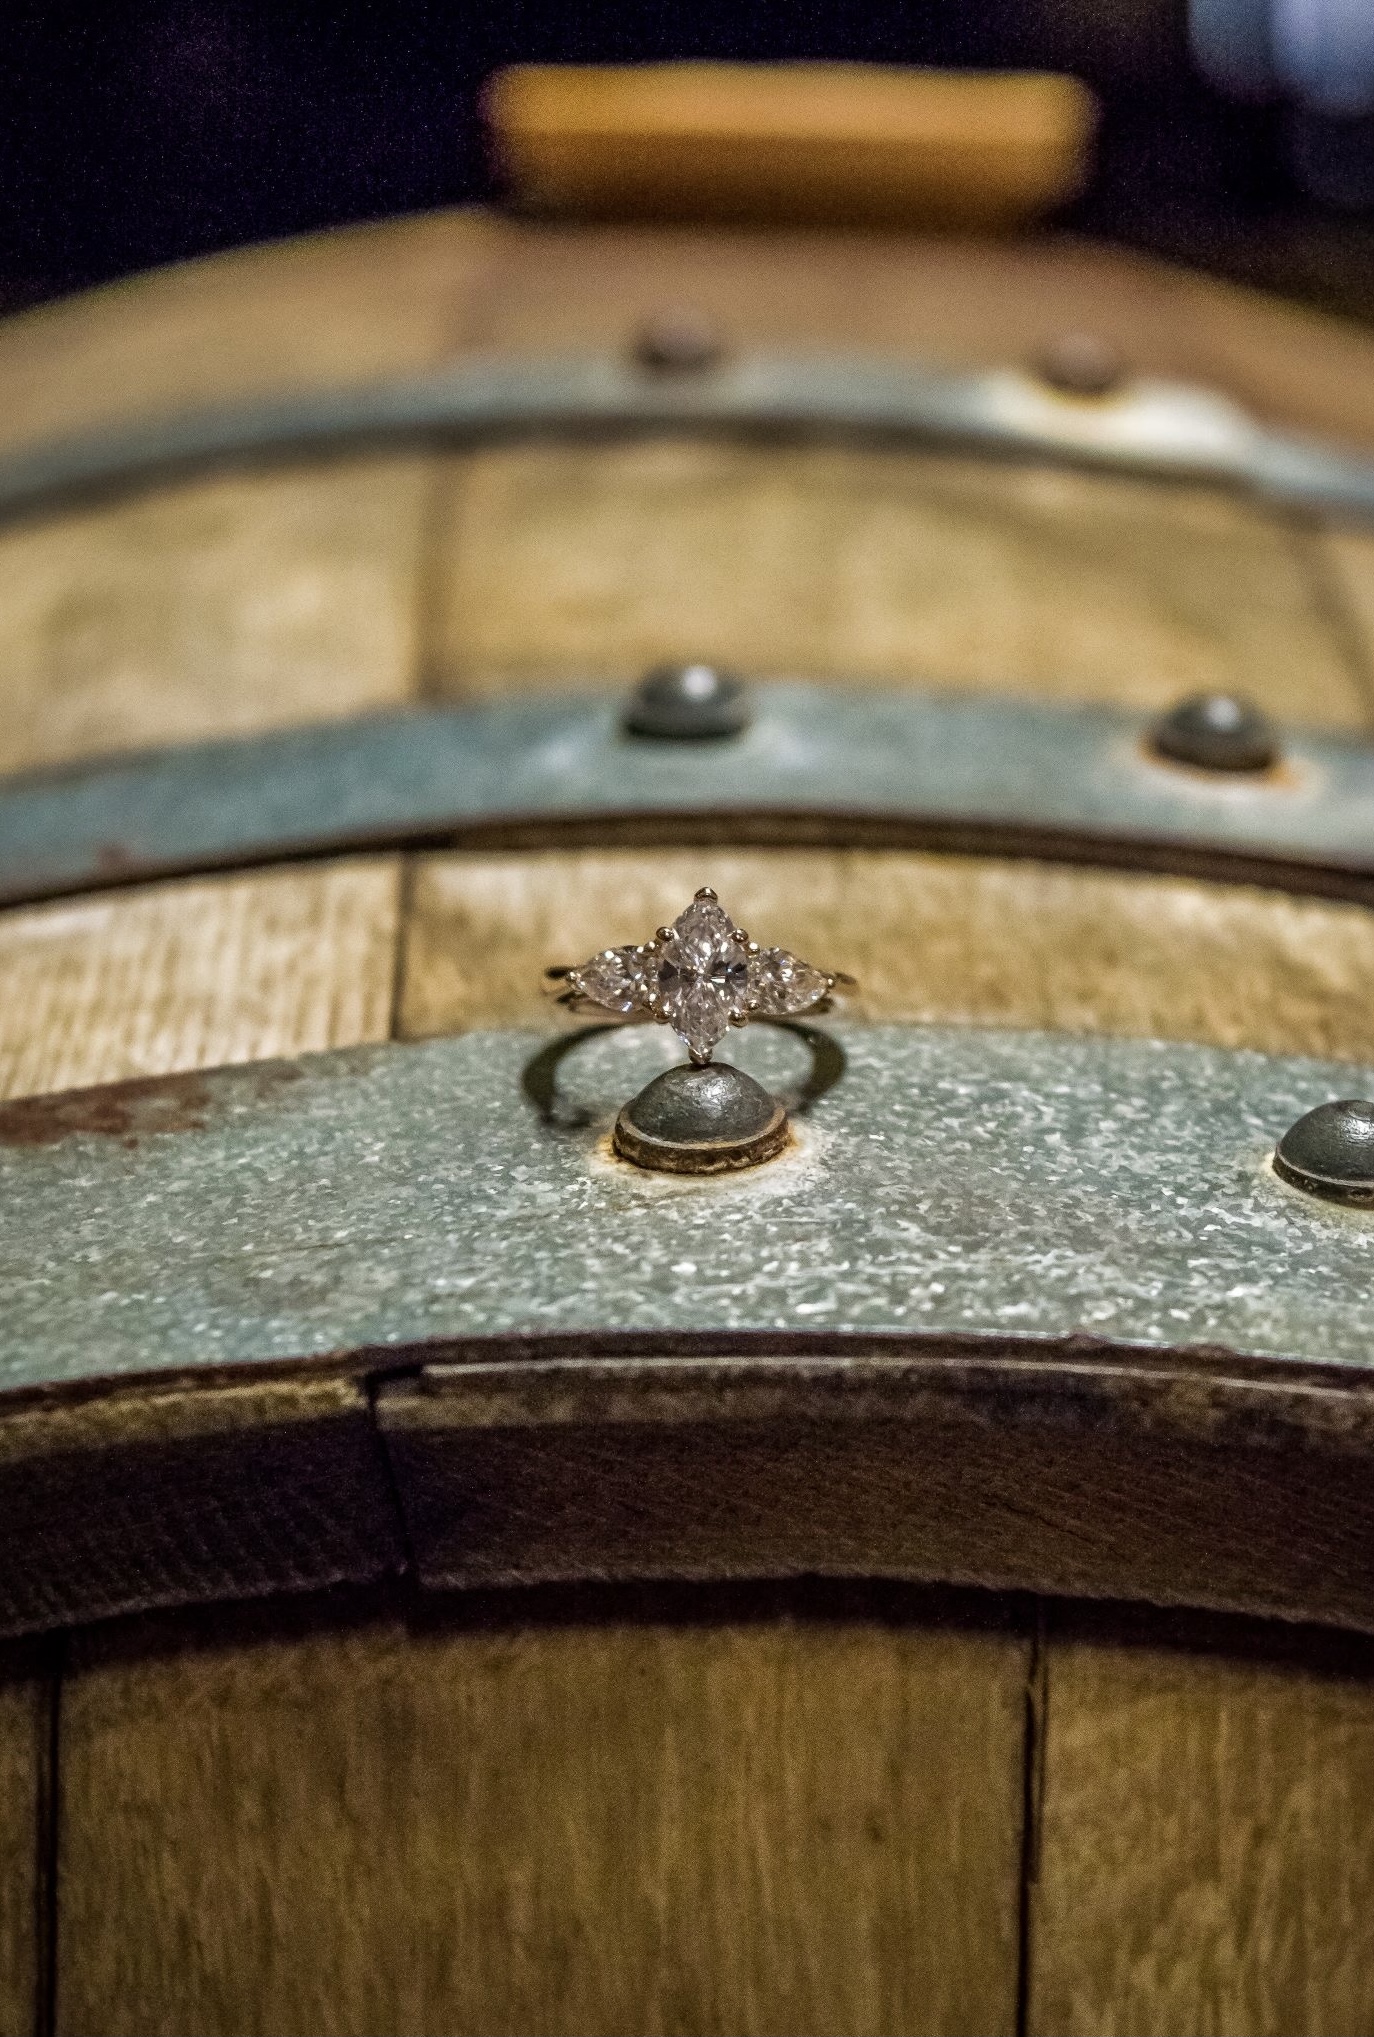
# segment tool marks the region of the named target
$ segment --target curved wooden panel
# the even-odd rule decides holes
[[[575,1607],[513,1599],[464,1612],[305,1633],[279,1615],[88,1636],[63,1693],[62,1909],[56,2027],[68,2037],[126,2032],[277,2033],[443,2033],[842,2032],[1010,2033],[1015,2026],[1025,1640],[999,1608],[941,1627],[917,1595],[857,1589],[809,1608],[805,1593]]]
[[[0,324],[0,377],[6,444],[231,395],[346,383],[428,367],[454,350],[556,349],[627,341],[647,315],[688,304],[718,321],[728,344],[905,350],[954,363],[1003,364],[1032,357],[1058,333],[1099,332],[1135,370],[1218,386],[1275,420],[1374,447],[1370,337],[1351,324],[1143,256],[1058,235],[1017,240],[789,231],[762,234],[710,228],[586,228],[461,210],[344,229],[187,263],[10,318]]]
[[[87,755],[333,718],[408,701],[417,691],[419,577],[432,474],[424,457],[406,456],[325,464],[312,471],[220,475],[0,532],[0,770],[13,771]]]
[[[1364,2031],[1374,2022],[1371,1897],[1374,1892],[1374,1659],[1368,1646],[1306,1631],[1260,1633],[1237,1626],[1090,1619],[1056,1618],[1049,1667],[1038,1878],[1031,1911],[1031,1982],[1027,2029],[1041,2037],[1166,2037],[1183,2030],[1259,2033]]]
[[[434,570],[437,626],[434,672],[444,694],[465,699],[554,683],[624,681],[664,658],[705,657],[760,676],[793,672],[1065,699],[1103,699],[1155,711],[1191,690],[1245,690],[1281,719],[1349,726],[1368,724],[1374,705],[1308,536],[1267,512],[1206,489],[920,453],[805,447],[756,448],[667,439],[627,446],[539,445],[481,452],[455,464],[451,513]]]
[[[1287,898],[1239,886],[901,851],[737,850],[702,848],[460,854],[417,861],[406,938],[398,1026],[411,1038],[492,1025],[547,1025],[549,1004],[540,979],[547,964],[637,938],[674,915],[702,882],[711,884],[744,924],[803,955],[817,956],[858,979],[848,1009],[862,1020],[1009,1025],[1198,1040],[1270,1050],[1374,1059],[1374,917],[1363,907]]]
[[[392,858],[272,871],[145,890],[0,916],[0,975],[7,991],[0,1009],[0,1096],[14,1097],[384,1039],[389,1036],[399,909],[399,863]]]
[[[42,2026],[48,2008],[49,1898],[48,1875],[52,1864],[48,1844],[55,1661],[51,1645],[21,1644],[0,1651],[0,2030],[21,2037]]]
[[[212,399],[396,373],[429,364],[462,342],[470,305],[478,300],[498,229],[481,215],[456,212],[343,229],[184,263],[45,306],[0,323],[0,433],[9,447],[54,433]]]

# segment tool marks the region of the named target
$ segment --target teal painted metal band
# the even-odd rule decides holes
[[[1269,431],[1224,397],[1181,384],[1140,382],[1100,399],[1065,397],[1018,370],[959,372],[879,358],[743,357],[704,372],[652,374],[615,355],[470,360],[413,378],[354,388],[300,391],[241,404],[117,424],[12,452],[0,459],[0,517],[25,514],[89,491],[124,487],[211,463],[311,453],[401,438],[436,438],[465,445],[519,434],[675,430],[867,434],[904,442],[962,445],[993,454],[1207,481],[1292,504],[1374,516],[1374,461],[1320,443]]]
[[[480,709],[420,711],[292,730],[244,741],[218,742],[0,781],[0,902],[11,903],[140,879],[358,849],[608,830],[628,821],[672,835],[716,819],[734,839],[891,839],[1241,876],[1305,891],[1363,894],[1374,868],[1374,750],[1330,735],[1293,734],[1280,772],[1253,776],[1187,771],[1149,758],[1144,721],[1106,709],[1064,709],[1022,701],[829,688],[789,682],[760,687],[753,724],[734,740],[656,742],[623,734],[616,701],[580,695]]]
[[[676,1055],[659,1029],[598,1030],[561,1049],[532,1034],[496,1033],[339,1053],[0,1105],[0,1389],[10,1392],[130,1376],[347,1357],[374,1374],[437,1357],[576,1348],[605,1355],[609,1337],[679,1350],[858,1349],[873,1343],[979,1340],[1029,1355],[1102,1347],[1147,1356],[1186,1351],[1374,1384],[1374,1220],[1317,1203],[1277,1181],[1268,1159],[1285,1127],[1314,1104],[1374,1086],[1374,1070],[1155,1042],[966,1030],[835,1027],[840,1077],[794,1119],[799,1144],[783,1158],[743,1176],[665,1181],[610,1158],[605,1137],[619,1104]],[[812,1066],[805,1028],[755,1026],[737,1037],[731,1056],[786,1098],[803,1088]]]

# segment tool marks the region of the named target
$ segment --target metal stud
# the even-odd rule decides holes
[[[637,686],[626,707],[622,725],[629,734],[657,739],[691,740],[725,738],[742,733],[751,718],[747,691],[740,679],[709,664],[694,662],[659,666],[648,672]]]
[[[634,358],[640,366],[656,373],[700,373],[716,365],[724,355],[724,343],[718,328],[708,315],[692,307],[673,307],[651,315],[636,334],[632,349]]]
[[[1274,1158],[1275,1170],[1283,1179],[1315,1196],[1356,1206],[1374,1206],[1374,1102],[1362,1099],[1346,1099],[1320,1105],[1296,1121],[1279,1142]]]
[[[1106,341],[1091,333],[1071,331],[1054,337],[1044,346],[1035,363],[1036,371],[1044,382],[1060,394],[1083,398],[1102,398],[1116,390],[1126,378],[1125,366],[1118,352]]]
[[[789,1129],[785,1108],[750,1075],[728,1063],[713,1062],[705,1066],[678,1066],[658,1076],[621,1108],[612,1137],[616,1153],[645,1169],[681,1174],[717,1174],[751,1168],[775,1157],[788,1143]]]
[[[1224,772],[1257,772],[1270,768],[1281,753],[1277,734],[1267,715],[1246,697],[1220,693],[1201,693],[1182,700],[1156,723],[1150,738],[1152,747],[1160,756],[1204,770]]]

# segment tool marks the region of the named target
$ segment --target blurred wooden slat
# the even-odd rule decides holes
[[[525,65],[499,73],[489,82],[485,101],[497,163],[518,200],[535,210],[609,217],[723,219],[754,223],[804,220],[863,227],[884,224],[1014,227],[1073,197],[1086,179],[1096,111],[1091,93],[1073,77],[1035,73],[978,73],[839,63],[738,64],[676,63],[625,66]]]
[[[467,308],[479,295],[496,228],[488,218],[472,211],[436,213],[335,230],[175,265],[0,321],[0,442],[17,445],[107,420],[227,401],[268,391],[402,374],[430,364],[462,339]]]
[[[80,1642],[63,1697],[61,1917],[57,2028],[63,2035],[325,2033],[634,2037],[653,2032],[998,2033],[1014,2028],[1026,1643],[1007,1627],[962,1630],[891,1617],[892,1596],[854,1591],[850,1618],[597,1615],[594,1607],[544,1620],[515,1602],[477,1624],[409,1633],[388,1621],[314,1635],[223,1619],[197,1644],[184,1621]]]
[[[1366,325],[1288,301],[1275,294],[1230,283],[1175,265],[1159,266],[1170,279],[1171,311],[1197,365],[1189,372],[1228,392],[1267,422],[1296,427],[1334,441],[1374,450],[1374,338]]]
[[[242,733],[394,705],[411,697],[416,684],[417,615],[424,523],[433,471],[424,458],[406,455],[259,474],[225,474],[145,492],[118,502],[0,531],[0,770],[14,770],[90,753]]]
[[[1228,2037],[1289,2037],[1296,2031],[1355,2037],[1374,2028],[1374,1664],[1367,1645],[1323,1643],[1317,1636],[1267,1656],[1124,1642],[1099,1635],[1054,1640],[1049,1657],[1042,1835],[1032,1917],[1029,2028],[1035,2037],[1178,2037],[1185,2032],[1216,2032]]]
[[[1318,568],[1326,574],[1332,609],[1349,633],[1349,661],[1360,670],[1366,691],[1374,696],[1374,533],[1347,528],[1329,530],[1315,540]]]
[[[37,1645],[19,1644],[0,1651],[0,2037],[31,2037],[38,2024],[42,1957],[40,1915],[43,1902],[44,1842],[40,1826],[45,1797],[49,1751],[50,1680],[42,1671]]]
[[[528,686],[628,679],[658,659],[699,655],[760,675],[797,673],[1071,699],[1104,699],[1153,710],[1194,689],[1241,688],[1282,719],[1351,726],[1371,715],[1296,539],[1262,511],[1213,491],[969,459],[833,447],[757,447],[668,438],[627,445],[531,445],[488,451],[455,464],[452,518],[439,593],[438,685],[459,699]]]
[[[389,1031],[398,912],[399,864],[393,857],[149,887],[0,915],[0,1095],[12,1097],[385,1039]]]
[[[1137,371],[1210,381],[1290,424],[1374,445],[1374,337],[1351,324],[1139,254],[1060,235],[1012,240],[877,232],[843,237],[823,230],[575,226],[453,210],[343,229],[203,259],[125,281],[0,322],[0,440],[18,444],[103,421],[286,388],[363,380],[431,365],[455,349],[621,344],[644,314],[687,302],[721,318],[733,344],[872,346],[956,361],[1006,362],[1032,357],[1059,332],[1098,331]]]
[[[1181,1038],[1281,1052],[1374,1060],[1374,916],[1362,907],[1280,897],[1239,886],[905,852],[710,849],[513,854],[466,853],[425,859],[417,865],[407,937],[400,1026],[412,1036],[504,1024],[550,1025],[554,1017],[541,974],[550,963],[580,960],[603,946],[642,938],[682,908],[699,884],[710,883],[750,932],[853,974],[859,981],[844,1010],[864,1019],[984,1023]]]

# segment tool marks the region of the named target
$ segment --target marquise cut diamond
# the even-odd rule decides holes
[[[657,1009],[688,1046],[694,1057],[707,1057],[733,1020],[745,1017],[749,993],[749,968],[744,937],[715,900],[698,898],[678,917],[657,949],[652,986]]]

